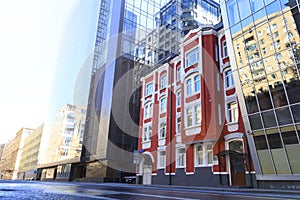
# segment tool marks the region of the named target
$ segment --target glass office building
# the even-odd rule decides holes
[[[293,189],[300,188],[300,164],[299,160],[300,148],[299,142],[300,130],[300,82],[299,78],[300,62],[300,42],[299,33],[300,23],[299,0],[223,0],[221,3],[221,8],[225,31],[228,42],[229,54],[231,57],[231,63],[237,87],[237,91],[247,132],[252,157],[255,165],[256,175],[259,187]]]
[[[168,1],[164,0],[101,0],[97,30],[91,82],[84,138],[83,143],[84,147],[82,157],[82,161],[86,163],[84,170],[86,179],[104,182],[120,182],[124,176],[135,174],[135,166],[133,162],[133,153],[137,146],[137,140],[139,117],[139,78],[136,73],[153,64],[154,60],[156,43],[157,29],[155,16]]]

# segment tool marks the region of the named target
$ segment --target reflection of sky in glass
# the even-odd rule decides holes
[[[89,3],[81,1],[74,10],[66,24],[64,33],[61,39],[61,44],[53,82],[52,89],[52,93],[50,97],[50,102],[48,112],[48,121],[53,121],[53,117],[55,116],[57,109],[68,104],[86,105],[87,103],[88,92],[90,77],[91,66],[89,54],[93,51],[98,11],[98,1],[89,1]]]

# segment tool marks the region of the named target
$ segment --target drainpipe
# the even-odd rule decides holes
[[[170,75],[170,109],[171,107],[170,112],[170,130],[169,141],[170,149],[169,147],[170,157],[170,163],[169,167],[170,165],[169,178],[169,185],[172,185],[172,174],[171,176],[172,168],[172,130],[173,122],[172,124],[173,114],[173,92],[172,88],[173,84],[173,76],[174,70],[173,72],[172,67],[170,63],[168,62],[170,70],[169,69]]]

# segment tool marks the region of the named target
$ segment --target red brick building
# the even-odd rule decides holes
[[[141,153],[137,172],[141,184],[165,184],[211,186],[229,186],[233,185],[246,186],[252,186],[254,182],[253,177],[248,175],[254,172],[248,151],[243,122],[239,108],[227,50],[226,42],[222,27],[205,26],[191,31],[184,37],[180,47],[180,55],[158,67],[142,79],[142,88],[140,106],[140,124],[138,148]]]

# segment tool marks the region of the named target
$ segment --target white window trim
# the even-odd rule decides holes
[[[181,93],[181,90],[179,90],[176,92],[176,106],[178,108],[181,107],[181,98],[182,98],[182,93]],[[178,94],[180,93],[180,98],[178,99],[179,95]],[[178,100],[179,100],[179,101]],[[179,103],[178,103],[179,102]]]
[[[182,121],[182,117],[181,116],[177,116],[176,119],[176,135],[181,135]],[[180,127],[180,129],[178,129],[178,119],[181,118]]]
[[[185,68],[187,68],[193,65],[194,65],[199,62],[199,53],[199,48],[196,46],[195,48],[191,49],[187,52],[185,54]],[[187,65],[188,61],[191,56],[195,55],[196,54],[196,61],[193,63],[189,65]],[[190,55],[187,54],[189,54],[195,50],[198,50],[198,51],[195,51],[195,53]]]
[[[143,128],[142,137],[142,143],[146,143],[151,141],[152,133],[152,123],[146,123],[148,124],[144,124]],[[145,129],[147,129],[147,132],[145,132]],[[146,140],[144,139],[145,137],[146,134]],[[151,133],[150,130],[150,126],[151,128]]]
[[[228,70],[225,70],[223,74],[224,74],[224,78],[223,76],[224,80],[224,88],[226,88],[226,90],[231,89],[235,87],[235,84],[233,75],[233,71],[230,69],[226,69]],[[228,72],[231,71],[231,75],[230,76],[231,76],[233,80],[233,85],[231,80],[231,85],[227,86],[227,77],[229,77],[229,75],[226,75],[227,71]]]
[[[153,82],[151,82],[147,84],[146,83],[145,92],[145,97],[149,96],[153,94],[154,87],[153,86]],[[152,84],[152,91],[150,92],[148,91],[148,87],[151,83]],[[149,92],[149,93],[148,94],[148,92]]]
[[[198,73],[194,73],[185,78],[185,96],[188,97],[195,95],[201,92],[201,75]],[[199,91],[195,91],[195,82],[196,84],[195,80],[196,76],[199,76],[199,86],[200,90]],[[188,86],[187,84],[188,80],[191,80],[191,94],[188,94],[188,89],[187,91]]]
[[[167,98],[168,97],[164,96],[160,98],[159,103],[159,113],[162,114],[160,113],[165,113],[167,110]],[[165,104],[166,107],[163,111],[162,108],[162,100],[165,99],[166,103]]]
[[[150,100],[150,102],[148,101],[144,106],[144,119],[147,119],[152,117],[153,113],[153,104]]]
[[[238,104],[236,100],[232,100],[234,101],[228,101],[226,104],[226,110],[227,124],[234,124],[238,123],[239,114],[238,111]],[[235,110],[237,113],[237,115],[235,121],[230,121],[231,111],[231,110]],[[229,105],[232,103],[236,102],[234,103],[236,103],[236,107],[233,109],[229,109]]]
[[[213,166],[213,144],[209,142],[205,143],[196,144],[194,147],[194,156],[195,154],[194,159],[195,159],[194,161],[195,167],[208,167]],[[198,153],[197,148],[200,146],[204,147],[203,148],[202,157],[203,155],[203,164],[199,164],[198,161]],[[212,145],[212,163],[208,163],[208,152],[207,147],[208,145]]]
[[[167,74],[165,74],[161,76],[160,79],[160,83],[159,88],[162,89],[166,88],[168,84],[168,79]]]
[[[158,139],[165,139],[166,138],[166,134],[167,130],[166,131],[167,128],[166,121],[160,121],[159,124],[159,128]],[[164,128],[165,126],[165,130],[164,137],[162,137],[161,132],[161,127],[162,129],[161,124],[165,123],[163,124],[165,124]]]
[[[181,69],[182,71],[181,66],[179,66],[176,71],[176,81],[180,81],[182,76],[181,71]]]
[[[158,156],[157,163],[157,168],[160,169],[164,169],[166,166],[166,150],[159,150],[158,153],[157,158]],[[164,161],[164,166],[161,166],[162,163],[160,162],[161,160],[161,152],[165,152]]]
[[[228,45],[226,40],[224,41],[222,41],[222,55],[223,59],[229,57],[228,52]],[[225,55],[225,46],[227,50],[227,55]],[[227,45],[224,45],[225,44]]]
[[[176,148],[176,168],[185,168],[186,166],[186,161],[187,163],[186,158],[186,148],[184,147],[180,147]],[[184,165],[183,166],[179,166],[179,153],[178,153],[180,149],[184,149],[185,150],[184,157]]]
[[[202,123],[202,108],[201,101],[198,101],[190,105],[187,105],[184,111],[185,127],[185,129],[195,128],[196,127],[200,127]],[[201,116],[200,124],[196,124],[196,107],[199,106],[200,106]],[[192,110],[192,125],[190,126],[188,126],[188,119],[187,110],[190,109]]]

